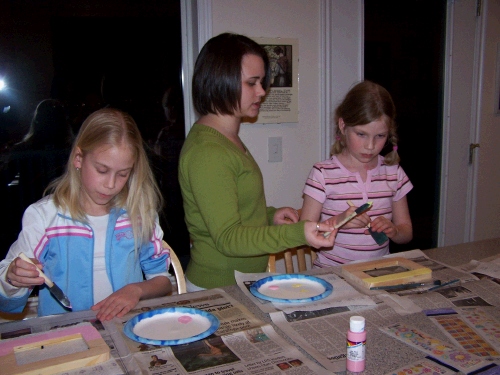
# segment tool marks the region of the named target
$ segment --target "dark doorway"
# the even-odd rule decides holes
[[[401,157],[401,165],[415,186],[408,196],[409,207],[413,225],[413,241],[404,245],[391,244],[391,253],[413,249],[425,249],[437,247],[441,157],[443,94],[445,33],[446,19],[446,0],[365,0],[365,78],[381,84],[391,93],[396,106],[399,141],[398,150]]]

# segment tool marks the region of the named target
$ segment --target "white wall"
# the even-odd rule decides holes
[[[302,203],[301,192],[308,173],[314,163],[325,158],[323,139],[328,133],[321,128],[321,101],[326,99],[321,96],[322,74],[330,74],[331,108],[335,107],[339,98],[344,95],[351,83],[362,78],[362,0],[248,0],[244,1],[224,0],[211,0],[212,35],[227,31],[253,36],[295,38],[299,39],[299,122],[290,124],[248,124],[243,126],[240,135],[258,162],[263,174],[268,205],[301,207]],[[500,168],[497,164],[500,159],[500,116],[495,115],[493,109],[495,104],[497,45],[500,41],[500,0],[483,0],[483,11],[486,15],[481,73],[481,90],[479,100],[480,133],[478,139],[480,144],[476,194],[473,198],[473,221],[476,230],[469,240],[477,240],[500,237]],[[325,3],[330,13],[330,36],[330,69],[321,70],[322,56],[321,46],[325,44],[320,29]],[[267,138],[274,136],[283,137],[283,163],[269,163],[267,159]],[[464,228],[461,224],[450,229],[450,238],[463,238]],[[467,189],[466,183],[460,181],[455,185],[462,189]]]
[[[474,239],[479,240],[500,237],[500,149],[499,145],[500,137],[500,115],[495,115],[495,108],[498,109],[497,82],[500,78],[497,69],[498,60],[497,49],[500,43],[500,0],[488,0],[483,2],[483,11],[487,14],[484,34],[483,36],[484,50],[481,81],[482,85],[481,90],[479,120],[480,126],[479,145],[479,163],[477,185],[476,210],[476,222]]]
[[[302,204],[302,190],[308,174],[314,163],[325,158],[322,152],[321,126],[320,67],[321,57],[320,44],[320,1],[314,0],[305,1],[301,0],[249,0],[245,1],[223,0],[212,0],[212,29],[213,35],[228,31],[242,34],[252,37],[278,37],[299,39],[299,122],[280,124],[246,124],[241,127],[240,136],[253,154],[263,173],[267,203],[276,207],[289,206],[300,208]],[[268,163],[268,137],[282,137],[282,163]],[[356,35],[360,33],[357,28],[351,33],[344,28],[336,32]],[[352,48],[357,55],[359,45],[353,44]],[[360,69],[354,69],[357,75]]]

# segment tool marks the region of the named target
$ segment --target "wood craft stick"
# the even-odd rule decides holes
[[[381,245],[385,243],[388,239],[387,235],[383,232],[376,232],[371,229],[371,223],[368,223],[367,227],[371,236],[375,240],[378,245]],[[349,206],[354,206],[353,202],[350,200],[347,201],[347,202]]]
[[[337,229],[360,214],[370,209],[373,203],[371,202],[367,202],[356,209],[352,214],[348,216],[338,223],[335,224],[334,228]],[[330,232],[326,232],[322,235],[326,238],[332,233]]]

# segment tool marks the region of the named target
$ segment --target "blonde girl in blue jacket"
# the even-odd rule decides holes
[[[135,307],[139,300],[163,296],[171,292],[168,270],[170,263],[170,249],[162,247],[163,233],[158,223],[158,213],[162,200],[145,152],[142,138],[135,122],[128,114],[112,108],[105,108],[92,113],[84,122],[76,139],[64,174],[47,188],[52,193],[27,208],[23,217],[23,227],[17,241],[11,246],[5,260],[0,263],[0,310],[10,312],[22,312],[33,286],[40,285],[38,311],[39,316],[68,312],[50,293],[38,271],[37,266],[63,290],[71,302],[73,311],[92,309],[96,312],[97,318],[103,321],[122,316]],[[37,267],[17,257],[22,251],[36,263]]]

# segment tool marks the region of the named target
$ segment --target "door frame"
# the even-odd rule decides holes
[[[478,156],[477,150],[473,151],[473,162],[469,164],[469,145],[479,143],[480,121],[480,103],[482,59],[484,47],[483,37],[485,30],[484,18],[480,11],[482,0],[449,0],[447,6],[444,101],[443,108],[443,128],[442,157],[438,239],[438,247],[473,241],[476,215]]]

